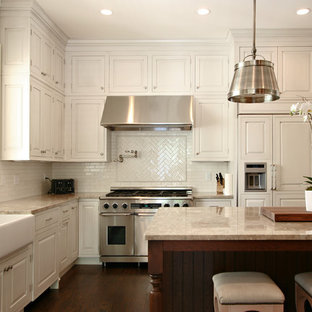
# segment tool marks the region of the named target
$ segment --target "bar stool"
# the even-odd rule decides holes
[[[307,273],[302,273],[295,275],[295,288],[296,306],[297,312],[301,312],[312,311],[311,306],[312,308],[312,272],[305,272]]]
[[[284,304],[285,298],[282,292],[269,276],[263,273],[257,272],[227,272],[223,273],[220,273],[213,276],[214,290],[214,312],[284,312]]]

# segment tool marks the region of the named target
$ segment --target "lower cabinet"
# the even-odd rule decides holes
[[[230,199],[195,199],[195,207],[215,207],[213,206],[220,207],[228,207],[232,206],[232,200]]]
[[[56,223],[55,225],[49,226],[49,228],[45,228],[39,232],[35,234],[34,253],[34,290],[33,299],[37,298],[38,296],[48,288],[57,280],[59,275],[58,258],[57,250],[58,246],[58,224]]]
[[[240,197],[239,202],[239,206],[242,207],[261,207],[272,206],[271,204],[272,200],[271,195],[264,194],[258,193],[260,194],[242,195]]]
[[[80,200],[79,203],[79,257],[99,257],[99,225],[98,227],[99,221],[99,200]]]
[[[31,300],[32,286],[32,244],[31,244],[19,250],[7,258],[3,259],[3,261],[0,261],[0,311],[7,312],[13,312],[22,310]]]

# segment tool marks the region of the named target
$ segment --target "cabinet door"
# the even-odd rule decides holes
[[[222,92],[227,91],[228,87],[228,56],[210,56],[196,56],[195,83],[196,88],[195,91],[196,93],[215,92]]]
[[[311,97],[312,93],[312,47],[278,47],[278,83],[280,90],[282,93],[281,98],[289,98],[298,99],[298,96]]]
[[[227,200],[205,199],[196,199],[195,202],[195,206],[198,207],[228,207],[232,206],[232,204],[231,200]]]
[[[99,200],[92,200],[84,201],[79,201],[79,257],[99,257]]]
[[[296,207],[306,207],[304,191],[300,192],[283,192],[275,191],[277,192],[273,192],[273,206]]]
[[[229,159],[228,136],[228,103],[222,100],[200,99],[196,101],[195,108],[195,125],[193,133],[195,135],[193,140],[194,144],[193,148],[195,161],[224,161]]]
[[[64,64],[65,60],[64,53],[60,49],[56,47],[53,51],[53,81],[56,88],[61,91],[64,91],[65,86],[64,73]]]
[[[70,219],[64,219],[66,220],[62,220],[59,231],[59,244],[58,248],[59,252],[59,271],[63,271],[70,263],[70,229],[69,222],[70,224]]]
[[[43,43],[43,38],[41,33],[36,27],[32,25],[31,32],[31,43],[30,58],[31,72],[38,77],[42,77],[42,53],[41,51]]]
[[[64,138],[65,116],[65,108],[64,97],[58,94],[54,94],[54,102],[52,106],[52,119],[53,131],[52,135],[53,143],[53,157],[57,159],[63,159],[64,157]]]
[[[275,179],[276,189],[279,191],[300,191],[305,189],[304,180],[304,176],[311,176],[312,171],[311,144],[311,135],[309,125],[303,122],[302,118],[298,116],[273,116],[273,163],[275,166]]]
[[[73,56],[71,61],[72,71],[72,79],[71,92],[74,94],[84,94],[95,95],[104,94],[105,90],[104,86],[105,86],[104,80],[105,74],[105,56]]]
[[[55,226],[47,230],[35,235],[34,256],[34,299],[36,298],[44,291],[49,287],[57,280],[59,271],[58,266],[58,257],[57,253],[58,241],[58,226]]]
[[[52,110],[53,100],[53,96],[51,91],[47,89],[43,89],[41,105],[41,117],[40,115],[41,123],[40,131],[41,137],[42,157],[52,157]]]
[[[106,128],[102,127],[100,123],[104,106],[104,100],[91,100],[88,99],[84,100],[72,100],[72,158],[75,159],[94,160],[99,161],[106,161],[105,140],[107,133]]]
[[[189,93],[191,90],[191,81],[190,68],[191,60],[190,56],[153,56],[153,84],[152,82],[153,89],[152,91],[156,93],[167,92]]]
[[[79,248],[79,235],[78,237],[79,229],[79,219],[78,208],[77,204],[73,204],[71,208],[70,221],[70,261],[72,262],[76,260],[78,256]]]
[[[41,117],[41,103],[43,95],[42,96],[43,91],[42,87],[39,85],[33,82],[31,86],[31,92],[30,115],[30,152],[31,156],[40,157],[42,156],[41,135],[42,122]]]
[[[148,58],[147,56],[110,56],[110,83],[109,88],[110,92],[132,93],[138,93],[147,92],[148,86],[147,70]]]
[[[265,207],[272,206],[272,200],[271,195],[267,195],[261,194],[257,195],[253,194],[254,195],[240,195],[239,202],[239,206],[242,207]]]
[[[257,55],[259,55],[259,57],[256,59],[262,59],[260,56],[263,56],[265,59],[266,60],[273,62],[275,71],[277,74],[277,67],[278,65],[277,60],[277,56],[278,52],[277,51],[277,47],[271,47],[257,46]],[[252,51],[252,47],[251,46],[249,47],[240,47],[239,52],[240,56],[239,61],[243,61],[244,58],[252,54],[251,49]],[[251,58],[249,58],[245,60],[251,60]]]
[[[43,78],[47,83],[51,83],[52,85],[52,78],[53,58],[53,43],[46,38],[44,36],[43,38],[41,50],[42,56],[42,64],[41,74]]]
[[[28,249],[16,256],[12,259],[8,261],[11,268],[4,274],[4,281],[5,287],[4,291],[5,305],[4,311],[9,312],[13,312],[22,310],[31,300],[31,285],[32,281],[31,276],[31,265],[30,261],[31,253],[31,248],[26,248]]]
[[[240,159],[247,161],[267,161],[271,162],[272,158],[272,116],[239,116],[239,133]]]

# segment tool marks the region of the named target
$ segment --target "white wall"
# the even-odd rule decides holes
[[[49,182],[43,182],[43,176],[46,175],[51,177],[51,163],[35,162],[22,162],[0,161],[0,202],[10,200],[36,195],[47,193],[50,187]]]
[[[226,173],[228,170],[228,165],[224,162],[217,163],[207,162],[192,162],[192,131],[175,132],[171,131],[163,132],[143,132],[112,132],[112,160],[117,159],[118,155],[122,153],[126,150],[138,150],[138,159],[125,159],[123,163],[114,162],[108,163],[53,163],[52,168],[53,178],[74,178],[76,185],[76,191],[81,192],[108,192],[111,186],[192,186],[196,191],[211,192],[216,191],[215,173],[219,172]],[[206,176],[210,174],[210,180]]]

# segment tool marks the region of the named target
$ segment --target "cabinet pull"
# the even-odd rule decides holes
[[[59,84],[59,82],[57,81],[55,81],[55,84]]]
[[[63,213],[67,213],[68,212],[68,208],[67,210],[64,210]]]
[[[76,209],[74,208],[76,207],[71,207],[72,210]]]
[[[55,155],[58,155],[58,152],[55,152]]]
[[[51,221],[53,218],[51,217],[46,219],[45,218],[45,222]]]
[[[101,90],[104,90],[104,88],[105,87],[101,86]]]
[[[199,155],[199,152],[197,152],[196,155]]]
[[[44,76],[48,75],[46,74],[48,73],[42,72],[40,73]]]
[[[104,156],[104,153],[100,153],[100,156]]]
[[[154,86],[153,89],[156,89],[157,87],[158,86]]]
[[[201,87],[197,86],[196,89],[199,89]]]
[[[143,88],[146,90],[149,88],[146,86]]]

